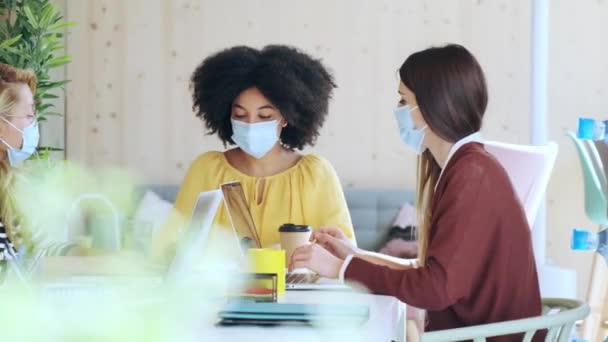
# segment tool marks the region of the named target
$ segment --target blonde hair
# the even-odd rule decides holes
[[[8,236],[15,245],[26,244],[29,239],[24,230],[19,228],[19,224],[20,218],[17,213],[15,200],[13,192],[14,180],[14,174],[9,163],[8,158],[0,158],[0,220],[4,226]],[[36,90],[37,80],[36,76],[32,71],[20,69],[9,65],[0,63],[0,115],[4,115],[8,113],[12,112],[18,101],[18,89],[19,85],[26,84],[34,94]]]
[[[418,181],[417,186],[417,206],[418,228],[417,236],[418,238],[418,256],[419,266],[425,266],[426,260],[432,212],[431,209],[436,186],[441,170],[441,168],[434,158],[428,148],[418,159],[418,164],[417,177]]]

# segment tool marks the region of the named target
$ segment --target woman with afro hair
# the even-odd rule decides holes
[[[328,224],[336,225],[354,242],[352,223],[340,183],[331,163],[316,154],[302,154],[297,151],[314,144],[327,115],[329,102],[335,85],[331,74],[320,61],[295,48],[282,45],[270,45],[261,49],[239,46],[226,49],[208,57],[197,67],[190,80],[195,115],[203,121],[210,134],[216,134],[228,149],[224,151],[210,151],[201,155],[192,162],[177,195],[174,214],[155,237],[153,250],[156,257],[169,258],[174,252],[175,244],[191,214],[196,198],[200,192],[218,189],[221,184],[234,181],[241,182],[263,248],[279,245],[279,228],[283,223],[306,224],[315,228]],[[221,206],[215,219],[211,242],[219,229],[232,229],[226,209]]]

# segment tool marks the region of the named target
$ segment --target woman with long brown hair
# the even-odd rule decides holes
[[[400,98],[395,114],[403,142],[418,154],[418,189],[419,249],[417,262],[391,259],[358,249],[333,228],[318,229],[312,237],[319,243],[299,248],[292,257],[291,267],[307,267],[325,276],[361,283],[374,293],[392,295],[411,305],[428,310],[428,330],[440,330],[529,317],[541,314],[541,300],[529,228],[523,208],[504,169],[497,160],[486,151],[479,135],[487,104],[487,89],[483,71],[473,55],[460,45],[447,45],[417,52],[408,57],[399,70],[400,80],[398,91]],[[516,336],[499,339],[503,341],[518,340]]]

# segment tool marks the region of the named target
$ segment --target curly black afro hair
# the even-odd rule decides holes
[[[333,90],[336,86],[332,76],[320,61],[292,47],[281,45],[269,45],[260,50],[244,46],[237,46],[219,52],[205,59],[196,69],[191,78],[191,86],[193,101],[193,109],[198,117],[202,119],[212,135],[217,133],[224,144],[235,144],[231,137],[233,133],[230,119],[231,107],[235,98],[244,90],[255,87],[276,106],[288,124],[282,131],[280,139],[285,147],[292,149],[302,149],[307,145],[314,145],[327,114],[329,101]]]

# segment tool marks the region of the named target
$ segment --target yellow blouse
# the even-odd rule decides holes
[[[200,192],[218,189],[221,184],[234,181],[240,181],[263,247],[271,247],[280,243],[278,229],[283,223],[305,224],[316,228],[320,226],[334,226],[343,230],[348,237],[354,240],[354,234],[351,219],[337,174],[329,162],[318,155],[310,154],[303,156],[296,165],[281,173],[267,177],[252,177],[241,172],[230,164],[223,153],[214,151],[202,154],[192,163],[182,183],[174,205],[175,212],[154,239],[153,254],[157,257],[164,257],[173,252],[170,248],[174,248],[180,234],[190,217],[197,197]],[[232,228],[226,209],[221,205],[215,218],[210,240],[213,241],[213,230]],[[259,193],[263,194],[263,198],[258,198]]]

